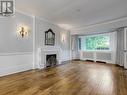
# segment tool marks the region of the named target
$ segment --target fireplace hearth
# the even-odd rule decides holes
[[[51,67],[53,67],[57,65],[57,55],[55,54],[49,54],[51,55],[46,55],[46,68]]]

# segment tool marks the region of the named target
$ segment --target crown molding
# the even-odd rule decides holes
[[[127,20],[127,17],[122,17],[124,18],[121,18],[113,20],[103,22],[89,25],[85,26],[82,26],[77,28],[71,29],[71,31],[75,30],[74,31],[78,30],[76,31],[81,30],[94,27],[98,26],[103,25],[109,24],[121,21]]]
[[[59,28],[64,30],[65,31],[69,31],[65,29],[60,27],[59,25],[52,21],[38,16],[33,14],[34,15],[28,14],[30,13],[23,12],[17,9],[16,8],[15,12],[20,13],[27,16],[34,18],[32,19],[36,19],[36,18],[43,21],[47,22],[58,27]]]
[[[34,17],[40,20],[44,21],[56,26],[61,29],[65,31],[69,31],[61,27],[57,24],[52,21],[49,20],[38,16],[36,16]]]
[[[15,12],[20,13],[22,14],[33,18],[34,15],[29,14],[25,12],[19,11],[21,10],[16,9]]]

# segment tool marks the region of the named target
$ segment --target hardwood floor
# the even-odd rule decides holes
[[[127,95],[127,70],[125,70],[120,67],[119,67],[112,65],[108,65],[101,63],[84,62],[78,61],[74,61],[69,64],[62,65],[51,69],[43,70],[40,71],[36,70],[29,71],[12,75],[0,78],[0,95]]]

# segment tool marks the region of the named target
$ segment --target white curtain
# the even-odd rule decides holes
[[[124,28],[119,28],[117,31],[117,50],[116,59],[116,63],[121,66],[124,66]]]
[[[76,35],[72,35],[71,38],[71,53],[72,59],[79,59],[78,44],[78,36]]]

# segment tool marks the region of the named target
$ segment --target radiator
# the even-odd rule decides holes
[[[113,59],[112,52],[96,52],[92,51],[94,52],[90,51],[86,51],[88,52],[80,52],[81,56],[80,54],[80,59],[83,60],[90,60],[97,61],[101,61],[109,63],[113,63]]]
[[[103,53],[98,52],[100,53],[96,53],[96,60],[99,61],[112,61],[112,54],[110,53],[104,52],[106,53],[101,52]]]
[[[83,52],[83,59],[88,60],[94,60],[94,56],[93,52]]]

